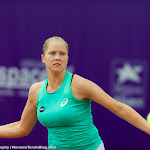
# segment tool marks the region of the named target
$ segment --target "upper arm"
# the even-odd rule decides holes
[[[95,83],[91,81],[86,79],[79,76],[76,76],[76,90],[78,90],[81,94],[84,99],[90,99],[103,106],[111,111],[116,114],[118,114],[118,113],[122,108],[122,104],[114,99],[110,96],[96,84]]]
[[[36,123],[37,120],[36,103],[38,95],[38,88],[37,84],[33,84],[35,85],[32,85],[29,91],[29,94],[28,99],[23,111],[19,124],[20,127],[27,136],[30,132],[31,132],[33,128]]]
[[[101,88],[96,84],[92,82],[89,83],[89,88],[87,90],[88,92],[87,93],[88,97],[97,103],[103,106],[111,111],[116,114],[118,114],[122,108],[122,104],[114,99],[109,95]]]

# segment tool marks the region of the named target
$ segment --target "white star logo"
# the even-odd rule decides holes
[[[127,81],[131,81],[136,83],[140,83],[141,81],[141,77],[140,79],[139,73],[142,72],[143,68],[142,67],[137,65],[138,66],[134,66],[134,67],[130,65],[130,64],[126,62],[126,64],[125,62],[123,68],[119,69],[117,69],[117,74],[119,75],[118,80],[118,82],[123,83]]]

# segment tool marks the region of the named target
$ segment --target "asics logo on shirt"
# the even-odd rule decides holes
[[[62,104],[61,102],[60,107],[64,107],[68,102],[68,98],[64,98]]]

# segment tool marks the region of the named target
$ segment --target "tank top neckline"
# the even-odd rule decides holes
[[[46,80],[45,87],[44,88],[47,94],[54,94],[59,91],[64,84],[65,81],[67,77],[67,72],[66,70],[65,76],[62,83],[61,84],[57,90],[53,92],[48,92],[47,90],[48,78]]]

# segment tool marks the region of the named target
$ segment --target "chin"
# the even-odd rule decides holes
[[[56,68],[52,70],[52,72],[57,73],[63,72],[65,70],[58,68]]]

